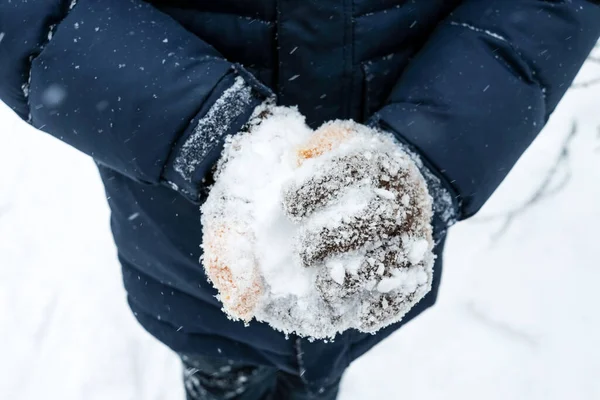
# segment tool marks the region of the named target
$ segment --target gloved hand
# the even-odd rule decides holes
[[[358,309],[358,329],[362,331],[374,331],[399,319],[430,290],[432,281],[433,245],[431,221],[432,215],[432,201],[425,182],[414,161],[391,136],[351,122],[336,121],[325,125],[318,130],[307,145],[298,150],[299,176],[284,188],[284,210],[289,217],[303,225],[297,243],[298,255],[304,267],[318,269],[316,285],[322,298],[332,309],[343,310],[352,305]]]
[[[400,319],[431,289],[434,245],[431,222],[433,204],[426,181],[420,171],[419,159],[411,155],[390,135],[353,122],[336,121],[326,124],[315,132],[306,126],[301,115],[294,109],[277,107],[263,109],[245,131],[228,140],[215,175],[215,183],[202,209],[204,264],[207,275],[217,289],[225,311],[232,318],[248,321],[255,318],[285,332],[318,338],[333,337],[336,333],[352,328],[371,333]]]

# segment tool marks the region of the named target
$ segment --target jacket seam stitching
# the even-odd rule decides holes
[[[399,9],[403,8],[406,5],[407,1],[405,0],[400,4],[399,4],[381,9],[367,12],[366,12],[353,17],[359,19],[357,18],[369,17],[378,14],[390,11],[390,10]]]
[[[361,60],[355,62],[353,66],[360,66],[364,64],[382,62],[380,61],[385,61],[388,59],[397,55],[406,54],[406,50],[397,50],[399,51],[394,51],[386,54],[374,56]]]
[[[214,11],[209,11],[203,10],[198,12],[201,14],[203,13],[206,14],[213,14],[229,16],[235,18],[247,20],[250,24],[254,23],[251,21],[256,21],[265,25],[272,26],[276,23],[276,21],[272,21],[251,16],[224,12]]]
[[[547,93],[547,87],[537,76],[537,69],[526,58],[522,56],[519,50],[504,36],[496,32],[470,24],[466,22],[458,20],[450,20],[448,24],[465,30],[481,33],[492,39],[502,43],[509,47],[517,58],[528,68],[531,73],[527,78],[541,90],[545,110],[543,111],[547,119],[548,116],[547,112],[548,106]],[[515,73],[514,68],[511,68]]]
[[[276,23],[276,20],[270,20],[263,18],[256,17],[251,15],[237,14],[233,12],[220,11],[200,10],[193,10],[196,12],[203,14],[217,14],[229,16],[237,18],[245,19],[249,21],[257,21],[265,24],[272,25]],[[164,10],[173,9],[188,11],[192,8],[173,5],[170,6],[162,7],[160,8]]]
[[[309,381],[305,378],[306,369],[304,360],[303,356],[304,352],[302,350],[301,344],[302,338],[297,337],[294,345],[296,352],[296,359],[298,364],[298,368],[299,376],[307,392],[311,396],[315,396],[310,389],[310,385]]]
[[[276,0],[276,7],[275,36],[275,49],[274,53],[275,57],[274,72],[274,80],[275,92],[278,97],[282,95],[282,90],[283,86],[282,81],[282,61],[281,63],[282,56],[281,37],[283,30],[283,22],[281,16],[281,0]]]
[[[343,36],[342,55],[343,60],[342,67],[342,90],[340,90],[340,97],[341,95],[340,103],[342,107],[343,112],[347,117],[349,109],[349,101],[348,97],[345,92],[351,92],[348,86],[348,71],[347,71],[349,38],[347,37],[348,33],[348,29],[347,24],[351,23],[351,14],[348,13],[348,1],[344,0],[343,3],[343,25],[344,23],[342,38]]]
[[[349,93],[355,93],[355,85],[354,72],[356,67],[354,63],[355,55],[355,28],[354,20],[352,16],[354,13],[354,1],[350,1],[349,4],[350,9],[348,22],[349,26],[348,29],[350,36],[350,53],[348,63],[348,70],[349,74],[348,78],[349,84]],[[352,114],[355,109],[355,96],[350,95],[348,98],[348,117],[352,117]]]
[[[27,68],[27,78],[21,87],[27,105],[28,113],[27,122],[31,124],[32,122],[31,106],[30,101],[30,91],[32,75],[33,64],[36,60],[49,44],[51,42],[58,27],[68,16],[79,0],[70,0],[69,2],[62,0],[64,5],[68,4],[61,18],[55,23],[48,25],[47,29],[48,33],[46,37],[46,40],[39,44],[37,51],[33,53],[29,56]]]

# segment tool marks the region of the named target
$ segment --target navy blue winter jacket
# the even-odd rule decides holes
[[[331,343],[288,338],[260,323],[252,322],[249,327],[226,319],[199,262],[201,234],[199,204],[205,196],[204,176],[218,157],[223,136],[236,133],[257,105],[274,94],[281,105],[297,105],[312,127],[334,118],[347,118],[378,125],[414,148],[455,195],[461,219],[474,214],[485,202],[544,125],[600,35],[600,5],[590,0],[32,0],[1,0],[0,5],[0,99],[36,127],[92,156],[98,165],[112,211],[111,221],[131,308],[144,328],[176,351],[227,357],[272,365],[291,372],[300,372],[313,385],[337,377],[350,362],[401,325],[397,324],[372,337],[350,330]],[[437,261],[435,288],[402,322],[409,320],[435,302],[442,258]],[[202,139],[190,146],[190,137]]]

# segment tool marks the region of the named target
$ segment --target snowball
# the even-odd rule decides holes
[[[268,107],[268,118],[251,121],[249,130],[227,139],[215,176],[215,183],[202,209],[204,265],[211,281],[218,290],[226,312],[235,319],[264,321],[282,332],[317,338],[334,337],[337,333],[351,328],[372,332],[399,320],[431,287],[433,259],[428,217],[431,204],[421,177],[405,153],[395,150],[397,145],[391,137],[351,122],[339,121],[330,124],[338,134],[333,141],[317,141],[325,150],[306,147],[315,135],[295,108]],[[365,245],[339,254],[334,252],[317,262],[305,265],[299,246],[313,255],[322,250],[317,243],[302,241],[325,228],[334,246],[342,246],[365,234],[369,239]],[[410,206],[423,208],[423,223],[417,228],[429,233],[423,238],[413,231],[401,239],[395,232],[378,232],[380,221],[391,221],[396,232]],[[308,182],[306,204],[289,204],[286,194],[290,187],[298,187]],[[331,162],[344,156],[354,168],[348,176],[348,164]],[[413,191],[399,196],[393,184]],[[332,197],[319,197],[317,192],[325,187]],[[362,233],[356,231],[357,216],[365,226]],[[369,174],[378,173],[377,186]],[[353,136],[345,135],[350,130],[358,132]],[[389,251],[396,252],[395,256],[386,258]],[[355,290],[352,295],[342,295],[348,290]],[[377,300],[382,293],[389,297]],[[255,111],[256,116],[267,107]],[[371,217],[360,219],[368,212]]]

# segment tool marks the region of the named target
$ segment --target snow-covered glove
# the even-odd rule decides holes
[[[284,190],[284,210],[291,219],[303,225],[297,240],[297,250],[303,267],[317,269],[316,287],[327,304],[334,309],[347,309],[351,304],[358,309],[358,329],[362,331],[374,331],[399,319],[430,290],[432,281],[433,245],[431,221],[432,215],[432,200],[425,181],[412,157],[389,135],[352,122],[335,121],[320,128],[306,145],[299,149],[297,155],[300,166],[297,176]]]
[[[431,185],[421,176],[419,159],[409,154],[391,135],[353,122],[337,121],[326,124],[315,132],[308,127],[296,109],[284,107],[271,107],[258,113],[246,130],[228,139],[215,174],[215,182],[202,209],[204,266],[209,278],[217,289],[225,311],[230,317],[248,322],[254,318],[284,332],[317,338],[333,337],[339,332],[352,328],[371,333],[400,319],[431,289],[434,245],[431,223],[432,213]]]

